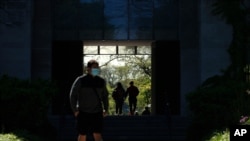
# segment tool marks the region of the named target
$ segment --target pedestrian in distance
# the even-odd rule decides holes
[[[82,75],[76,78],[76,79],[72,85],[70,93],[70,103],[72,110],[77,122],[76,125],[78,133],[78,141],[86,141],[87,139],[87,134],[92,134],[95,141],[103,141],[102,135],[103,125],[103,119],[106,114],[107,116],[109,103],[108,102],[108,93],[105,80],[99,76],[100,71],[99,64],[96,60],[90,60],[87,64],[87,74]]]
[[[128,84],[131,85],[127,88],[125,93],[126,97],[128,97],[130,112],[131,115],[134,115],[134,113],[137,107],[137,96],[139,95],[139,91],[138,87],[134,86],[134,82],[132,81]]]
[[[150,115],[151,113],[148,106],[147,105],[141,115]]]
[[[125,89],[123,87],[121,82],[118,82],[116,87],[112,93],[112,96],[115,102],[116,114],[117,115],[122,115],[123,111],[121,110],[123,110],[123,106],[125,98]]]

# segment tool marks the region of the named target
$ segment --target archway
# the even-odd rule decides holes
[[[133,80],[140,91],[140,93],[137,98],[138,99],[136,112],[137,111],[140,115],[146,106],[151,106],[151,93],[152,95],[151,86],[151,78],[152,74],[151,59],[151,41],[84,41],[83,50],[83,61],[85,67],[89,60],[94,59],[98,61],[102,71],[101,76],[106,80],[108,87],[109,93],[111,94],[117,82],[121,82],[125,90],[129,85],[129,81]],[[114,101],[110,95],[110,114],[113,115],[115,114],[115,106]],[[128,99],[126,99],[123,107],[123,115],[129,115]]]
[[[53,114],[64,114],[71,113],[68,97],[70,88],[75,78],[83,73],[83,45],[97,45],[97,50],[98,46],[112,45],[113,42],[116,49],[117,45],[134,47],[136,54],[139,45],[143,46],[148,46],[152,48],[152,98],[152,113],[156,115],[166,114],[166,103],[170,104],[171,114],[178,115],[180,114],[180,56],[179,41],[108,41],[110,42],[104,41],[54,41],[52,49],[52,78],[58,82],[60,88],[60,92],[58,96],[56,96],[53,102],[52,110]]]

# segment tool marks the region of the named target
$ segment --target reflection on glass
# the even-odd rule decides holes
[[[84,46],[83,53],[84,54],[98,54],[98,47],[96,46]]]
[[[105,32],[105,39],[127,39],[128,34],[128,1],[126,0],[105,0],[104,3],[105,4],[104,9],[104,14],[106,19]]]
[[[152,38],[153,20],[153,7],[154,5],[152,0],[138,0],[131,2],[129,5],[129,11],[130,15],[128,15],[129,33],[129,39],[150,39]],[[162,19],[164,19],[163,17]]]
[[[100,54],[116,54],[116,46],[100,46]]]

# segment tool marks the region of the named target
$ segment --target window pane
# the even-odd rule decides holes
[[[135,54],[135,47],[133,46],[119,46],[119,54]]]
[[[137,54],[151,54],[151,47],[149,46],[138,46],[137,49]]]
[[[100,46],[100,54],[116,54],[116,46]]]
[[[105,28],[105,39],[127,39],[128,34],[127,36],[128,30],[127,32],[128,26],[128,11],[127,4],[128,6],[127,0],[105,0],[104,3],[105,4],[104,9],[105,21],[106,19]]]
[[[105,21],[103,21],[103,5],[101,0],[85,0],[87,1],[83,1],[78,5],[77,6],[78,9],[74,9],[76,12],[77,10],[77,20],[72,20],[69,22],[76,23],[77,23],[79,34],[79,38],[85,39],[89,39],[93,40],[94,39],[98,40],[103,39],[103,25]]]
[[[129,4],[129,11],[130,15],[128,17],[129,29],[129,38],[132,39],[150,39],[152,38],[153,22],[153,1],[151,0],[135,0]]]
[[[98,54],[98,47],[96,46],[84,46],[83,53],[84,54]]]

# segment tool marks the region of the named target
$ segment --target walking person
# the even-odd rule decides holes
[[[130,109],[130,114],[133,115],[134,115],[134,113],[137,107],[137,97],[139,93],[139,91],[138,87],[134,86],[134,82],[132,81],[129,83],[130,85],[127,89],[125,93],[126,97],[128,96],[129,105]]]
[[[77,125],[78,137],[78,141],[86,141],[87,139],[87,134],[92,134],[94,138],[95,141],[103,141],[102,135],[103,123],[103,119],[106,114],[107,114],[108,110],[109,103],[108,102],[108,93],[105,80],[99,76],[98,76],[100,72],[99,64],[98,62],[94,60],[90,60],[87,64],[87,73],[88,74],[77,77],[73,84],[71,88],[70,95],[70,104],[75,117],[76,117]]]
[[[123,110],[123,106],[125,98],[125,89],[123,87],[121,82],[118,82],[117,85],[112,94],[112,96],[115,101],[116,115],[122,115],[123,111],[121,110]]]

